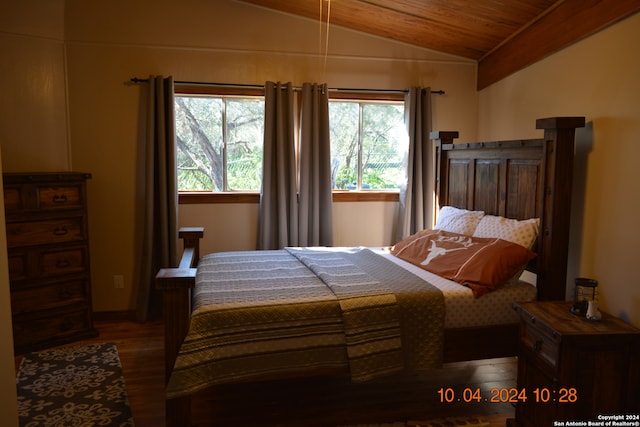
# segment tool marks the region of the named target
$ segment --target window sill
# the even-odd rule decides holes
[[[201,192],[181,192],[179,195],[179,204],[210,204],[233,203],[246,203],[255,204],[259,203],[260,197],[260,193],[223,193]],[[333,202],[399,202],[399,193],[390,191],[333,191]]]
[[[239,193],[224,193],[202,192],[180,192],[178,196],[179,198],[179,204],[209,204],[232,203],[259,203],[260,197],[260,193],[251,193],[247,192]]]
[[[378,202],[380,201],[385,202],[399,202],[399,192],[395,191],[333,191],[333,202]]]

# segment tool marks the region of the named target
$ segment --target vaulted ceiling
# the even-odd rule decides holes
[[[575,42],[635,13],[640,11],[640,0],[241,0],[249,3],[280,11],[326,22],[328,10],[330,25],[336,25],[410,44],[479,61],[477,85],[479,90]]]

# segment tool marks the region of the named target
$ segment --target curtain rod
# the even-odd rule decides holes
[[[264,89],[264,85],[238,84],[217,83],[213,83],[189,81],[174,81],[174,83],[179,84],[202,85],[213,86],[242,88],[259,89]],[[328,88],[329,91],[358,92],[383,93],[407,93],[409,90],[379,89],[367,89],[345,88]],[[130,79],[130,83],[144,83],[149,81],[149,79],[143,79],[135,77]],[[432,94],[444,95],[446,91],[442,90],[431,90]],[[294,87],[295,90],[300,90],[300,87]]]

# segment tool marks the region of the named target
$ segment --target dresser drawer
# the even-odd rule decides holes
[[[47,220],[43,221],[35,221],[8,223],[6,227],[7,235],[7,244],[8,248],[12,248],[31,245],[56,244],[75,241],[81,241],[86,239],[86,235],[83,217],[67,217],[69,218]]]
[[[79,185],[65,185],[49,186],[39,185],[36,190],[37,194],[38,209],[80,208],[84,205],[83,195],[83,188]]]
[[[550,334],[544,329],[536,325],[534,320],[528,320],[521,323],[520,339],[521,345],[538,359],[555,371],[558,367],[560,343],[554,336]]]
[[[50,174],[4,174],[4,183],[5,212],[10,215],[23,212],[46,211],[72,209],[83,209],[86,205],[86,186],[85,179],[89,178],[87,174],[75,173],[68,174],[60,173],[52,173]]]
[[[19,353],[26,349],[40,347],[41,343],[51,342],[53,340],[62,340],[66,337],[81,334],[88,334],[88,331],[92,331],[92,325],[90,313],[88,308],[80,308],[76,310],[72,310],[47,316],[22,316],[19,318],[14,317],[13,322],[14,344]]]
[[[16,282],[28,279],[34,279],[54,277],[62,275],[72,274],[84,272],[89,270],[89,264],[88,247],[83,243],[74,247],[67,244],[61,247],[46,246],[44,250],[38,247],[33,247],[17,248],[11,251],[8,258],[9,276],[11,281]]]
[[[86,246],[79,247],[44,251],[40,253],[39,272],[41,276],[46,277],[81,272],[88,269],[88,260]]]
[[[62,282],[15,289],[12,290],[11,297],[12,314],[17,315],[38,311],[47,310],[81,302],[88,300],[88,281],[81,279]]]

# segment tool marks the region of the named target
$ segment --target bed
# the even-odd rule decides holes
[[[436,153],[436,185],[439,205],[520,221],[536,218],[539,231],[531,249],[537,256],[525,267],[536,275],[535,287],[516,280],[479,298],[469,298],[469,290],[403,260],[381,248],[335,248],[319,251],[314,248],[291,248],[287,250],[199,255],[199,241],[203,235],[203,228],[183,228],[179,234],[184,242],[184,251],[179,267],[158,271],[156,285],[164,294],[165,348],[165,370],[167,381],[167,426],[188,425],[191,394],[211,383],[257,381],[288,376],[327,375],[348,372],[356,382],[404,369],[429,369],[448,362],[516,355],[518,322],[511,309],[512,302],[526,299],[565,300],[575,129],[585,125],[584,117],[556,117],[536,120],[536,128],[544,130],[544,138],[492,142],[454,143],[458,132],[432,132]],[[302,353],[289,360],[271,349],[263,351],[264,363],[252,371],[228,375],[249,364],[233,360],[237,352],[256,337],[257,330],[230,344],[221,340],[232,336],[231,332],[259,327],[263,315],[254,316],[253,324],[245,320],[246,308],[238,305],[239,300],[228,300],[233,293],[206,291],[205,277],[226,285],[237,280],[251,281],[268,273],[256,271],[241,279],[220,280],[229,265],[244,261],[240,270],[247,271],[245,265],[282,266],[299,274],[293,282],[305,283],[304,291],[296,291],[297,301],[306,317],[292,321],[289,310],[283,317],[300,335],[290,335],[277,341],[276,347],[295,343],[290,353]],[[343,275],[353,276],[363,291],[356,299],[340,282]],[[206,347],[226,352],[220,367],[201,355]],[[227,312],[231,306],[235,310],[223,327],[207,329],[206,325],[221,320],[219,312]],[[440,291],[415,298],[419,281],[432,285]],[[362,323],[373,311],[380,320],[373,326]],[[278,272],[271,282],[258,285],[269,288],[282,281]],[[201,380],[197,385],[188,385],[180,376]],[[205,344],[204,335],[216,335],[214,344]],[[331,291],[316,286],[319,276]],[[434,325],[429,328],[406,328],[411,325]],[[209,379],[207,373],[216,371],[217,379]],[[476,314],[476,307],[484,306],[483,314]],[[257,255],[265,257],[264,262],[254,260]],[[330,299],[327,294],[338,295],[337,301]],[[211,369],[197,370],[207,365],[216,365]],[[200,312],[211,317],[201,321]],[[309,347],[322,351],[305,353]],[[336,329],[346,332],[340,339]],[[196,355],[189,366],[189,355]]]

